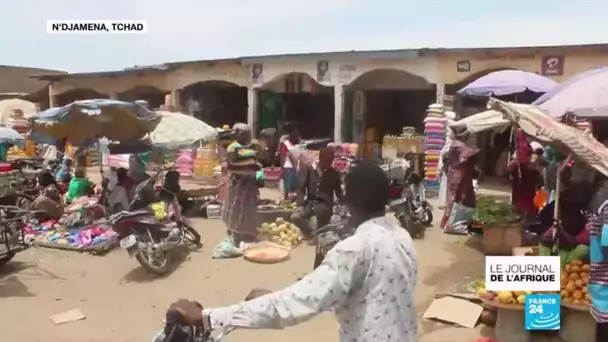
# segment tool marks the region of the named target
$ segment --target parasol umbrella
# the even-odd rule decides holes
[[[561,150],[565,150],[579,158],[604,175],[608,176],[608,148],[599,142],[590,134],[573,127],[564,124],[547,115],[543,110],[536,106],[524,104],[510,103],[491,98],[488,105],[490,110],[485,112],[479,113],[467,118],[471,127],[477,126],[476,120],[482,121],[487,120],[488,115],[496,115],[496,112],[501,112],[504,118],[520,128],[529,136],[538,141],[555,146]],[[491,127],[487,125],[487,129],[491,129],[504,126],[504,122],[495,119],[496,127]],[[450,126],[458,125],[458,121]]]
[[[25,145],[25,140],[24,136],[20,134],[20,133],[13,129],[8,127],[0,126],[0,144],[15,145],[23,149]]]
[[[559,118],[567,114],[572,114],[578,117],[608,117],[608,67],[602,67],[585,72],[574,76],[543,96],[533,103],[547,112],[550,116]]]
[[[149,138],[152,144],[155,148],[168,149],[175,149],[192,147],[196,144],[204,144],[213,141],[217,138],[218,134],[217,130],[213,127],[198,119],[192,116],[176,112],[171,112],[162,111],[157,112],[161,117],[160,124],[149,134]]]
[[[31,131],[59,140],[65,139],[73,144],[89,144],[103,137],[116,141],[135,140],[141,138],[156,128],[161,119],[160,115],[150,111],[135,103],[104,99],[77,101],[64,107],[48,109],[33,117]]]
[[[500,96],[518,94],[528,90],[537,93],[545,93],[556,87],[558,83],[546,77],[534,73],[518,70],[503,70],[490,73],[477,79],[458,91],[459,94],[467,96]]]

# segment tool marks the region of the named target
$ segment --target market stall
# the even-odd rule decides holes
[[[561,163],[566,166],[571,159],[588,165],[601,174],[608,177],[608,148],[601,144],[588,133],[561,123],[547,115],[544,111],[535,106],[503,102],[498,100],[490,100],[490,110],[468,118],[466,122],[455,122],[454,126],[466,127],[471,133],[501,126],[515,125],[522,129],[532,139],[551,145],[570,157]],[[542,236],[548,238],[549,242],[541,242],[540,247],[528,255],[547,255],[552,253],[560,256],[562,269],[561,289],[560,293],[563,317],[560,335],[565,341],[591,341],[594,337],[595,321],[589,311],[591,297],[588,286],[590,275],[588,237],[586,241],[577,235],[574,243],[569,239],[564,239],[560,233],[563,223],[560,210],[559,195],[556,199],[554,217],[556,224]],[[496,331],[500,336],[500,331],[516,331],[497,337],[501,341],[524,341],[528,339],[522,325],[523,315],[520,302],[526,297],[520,298],[521,294],[506,293],[488,294],[482,291],[479,295],[487,300],[497,301],[498,317]],[[584,236],[585,230],[580,233]]]
[[[118,239],[117,235],[106,222],[104,218],[104,210],[97,202],[97,198],[89,198],[85,197],[79,199],[66,208],[64,214],[60,220],[40,222],[32,221],[24,227],[25,240],[32,245],[42,247],[83,252],[99,255],[107,252],[116,246]]]

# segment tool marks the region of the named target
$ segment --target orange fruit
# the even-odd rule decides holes
[[[588,264],[583,265],[581,266],[581,270],[584,272],[589,272],[590,270],[590,265]]]
[[[582,291],[581,291],[578,290],[574,291],[572,295],[575,300],[579,300],[583,298],[583,294]]]
[[[571,293],[575,292],[576,291],[576,287],[574,283],[571,281],[566,285],[565,290]]]

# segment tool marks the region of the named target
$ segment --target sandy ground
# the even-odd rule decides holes
[[[134,259],[129,259],[122,250],[116,250],[104,256],[93,256],[71,252],[32,248],[18,255],[0,275],[0,303],[3,313],[0,323],[1,340],[14,342],[121,341],[148,341],[162,327],[161,320],[168,305],[177,298],[195,299],[209,307],[231,304],[241,300],[251,288],[279,289],[293,282],[312,269],[313,247],[303,245],[295,249],[289,261],[274,265],[255,265],[242,259],[212,260],[211,255],[214,245],[224,237],[225,229],[220,220],[195,219],[195,227],[203,236],[204,246],[201,250],[192,252],[176,271],[164,278],[155,278],[146,274]],[[420,317],[436,293],[458,291],[466,284],[483,276],[483,255],[473,248],[466,237],[445,236],[434,227],[428,230],[424,240],[416,241],[416,248],[419,255],[420,280],[416,290],[416,306]],[[236,331],[224,341],[326,341],[337,341],[337,324],[331,314],[324,314],[306,323],[281,331]],[[470,341],[481,333],[476,329],[456,328],[420,319],[421,342]],[[78,307],[87,316],[86,320],[56,326],[49,320],[49,316]],[[435,211],[436,223],[441,212]]]

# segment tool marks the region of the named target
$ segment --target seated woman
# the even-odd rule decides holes
[[[554,234],[557,227],[554,225],[543,233],[540,240],[540,255],[548,256],[552,254],[553,247],[557,242],[557,251],[560,256],[562,267],[574,260],[580,260],[588,255],[590,239],[588,231],[586,228],[587,220],[585,216],[584,205],[576,202],[564,202],[561,206],[560,221],[560,226],[555,240]],[[552,202],[545,210],[550,210],[553,208],[554,202]]]
[[[31,209],[35,211],[41,211],[35,216],[40,222],[44,222],[49,220],[53,220],[58,221],[62,216],[64,212],[64,208],[59,191],[55,186],[47,186],[38,197],[34,201],[32,204]]]
[[[70,204],[75,199],[79,197],[91,195],[93,188],[93,183],[89,179],[85,177],[83,169],[77,169],[74,176],[70,181],[67,194],[66,195],[66,203]]]

